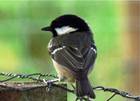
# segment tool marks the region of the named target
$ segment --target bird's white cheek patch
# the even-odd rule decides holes
[[[77,30],[77,28],[75,28],[68,26],[64,26],[60,28],[55,28],[56,31],[58,35],[62,35],[67,34],[71,32],[73,32]]]

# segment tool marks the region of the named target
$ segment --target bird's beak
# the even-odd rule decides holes
[[[49,25],[48,27],[44,27],[40,29],[43,31],[52,31],[52,29]]]

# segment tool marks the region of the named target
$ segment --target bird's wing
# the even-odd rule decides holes
[[[78,48],[66,46],[62,46],[64,47],[61,47],[54,49],[51,53],[52,58],[58,63],[62,65],[75,72],[82,70],[86,70],[85,69],[92,66],[96,57],[96,49],[95,51],[93,47],[86,48],[82,50],[79,50]]]

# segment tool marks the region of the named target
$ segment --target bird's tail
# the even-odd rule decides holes
[[[89,81],[87,77],[81,80],[76,80],[76,93],[78,97],[88,96],[89,97],[95,99],[95,93],[94,93]]]

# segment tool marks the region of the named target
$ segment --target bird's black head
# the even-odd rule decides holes
[[[49,27],[45,27],[41,29],[44,31],[50,31],[52,32],[54,37],[60,35],[66,34],[69,33],[74,32],[78,31],[76,32],[88,31],[90,30],[87,24],[84,20],[79,17],[75,15],[64,15],[62,16],[61,16],[52,21],[51,25]]]

